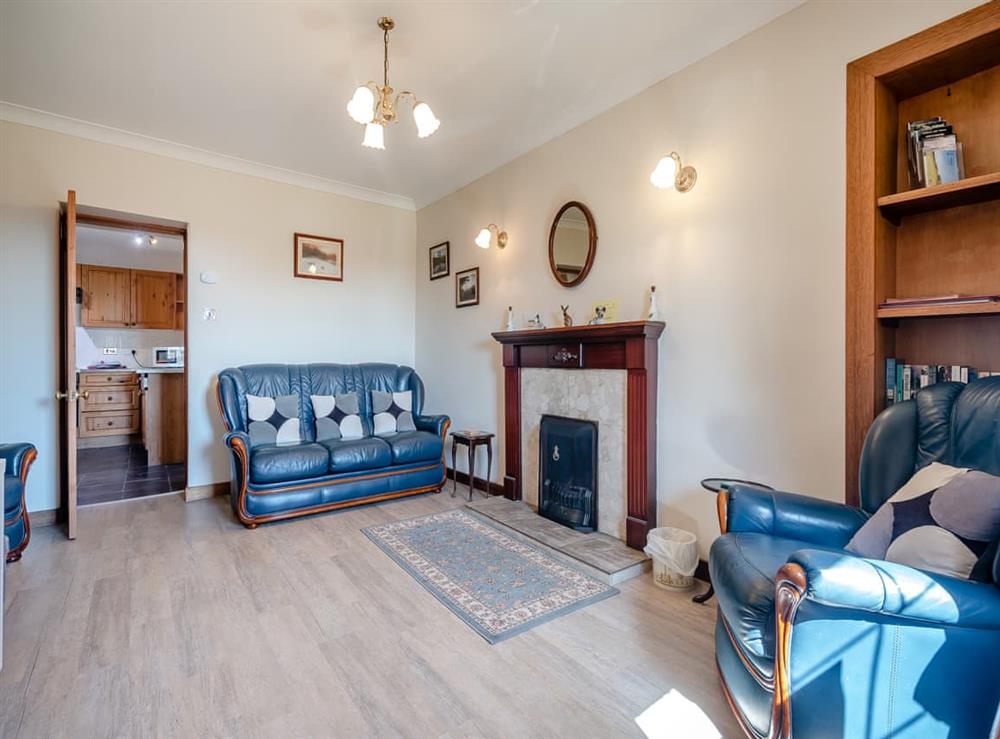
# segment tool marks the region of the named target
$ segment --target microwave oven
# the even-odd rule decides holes
[[[184,364],[184,347],[156,347],[152,350],[153,364],[156,366],[163,366],[182,367]]]

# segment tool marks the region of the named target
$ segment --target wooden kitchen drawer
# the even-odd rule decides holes
[[[86,372],[80,374],[79,384],[81,388],[103,387],[114,386],[138,385],[138,375],[133,371],[110,371],[106,372]]]
[[[138,410],[127,410],[125,411],[112,411],[92,412],[81,414],[81,425],[78,434],[83,437],[130,434],[138,432],[140,425],[140,415]]]
[[[137,385],[125,386],[110,384],[106,387],[84,388],[89,396],[80,398],[80,408],[83,413],[98,411],[127,410],[139,410],[139,390]]]

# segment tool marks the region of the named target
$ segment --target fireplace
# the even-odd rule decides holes
[[[645,547],[647,531],[656,526],[657,343],[666,326],[662,322],[638,321],[579,326],[502,331],[491,334],[503,347],[505,496],[512,500],[526,500],[530,505],[539,487],[534,464],[541,454],[535,448],[541,414],[568,415],[582,414],[601,423],[601,515],[600,530],[623,540],[635,550]],[[562,375],[564,383],[552,383],[551,375]]]
[[[539,477],[538,512],[543,516],[581,532],[592,532],[598,529],[598,469],[597,422],[546,414],[541,417],[539,433]]]

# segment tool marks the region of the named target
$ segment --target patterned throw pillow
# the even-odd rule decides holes
[[[289,444],[298,443],[302,439],[298,412],[299,398],[296,394],[274,397],[248,395],[246,395],[249,421],[248,432],[252,446],[271,443],[280,444]]]
[[[310,395],[315,416],[316,436],[316,441],[322,441],[334,439],[356,439],[365,436],[360,413],[358,394],[352,393],[333,395]]]
[[[391,393],[372,390],[371,394],[372,398],[372,408],[374,416],[374,434],[379,435],[400,431],[416,431],[412,413],[412,391],[396,392]]]
[[[978,574],[977,564],[1000,534],[1000,478],[979,471],[953,467],[935,462],[921,469],[874,514],[856,533],[847,546],[847,550],[865,557],[886,560],[941,574],[967,579]]]

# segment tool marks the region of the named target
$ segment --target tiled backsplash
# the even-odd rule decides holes
[[[139,368],[131,353],[132,349],[136,350],[139,362],[146,365],[153,365],[152,348],[159,346],[184,346],[184,331],[135,329],[102,329],[77,327],[77,367],[84,368],[102,361],[117,361],[130,368]],[[115,347],[118,351],[116,355],[103,355],[104,347]]]

